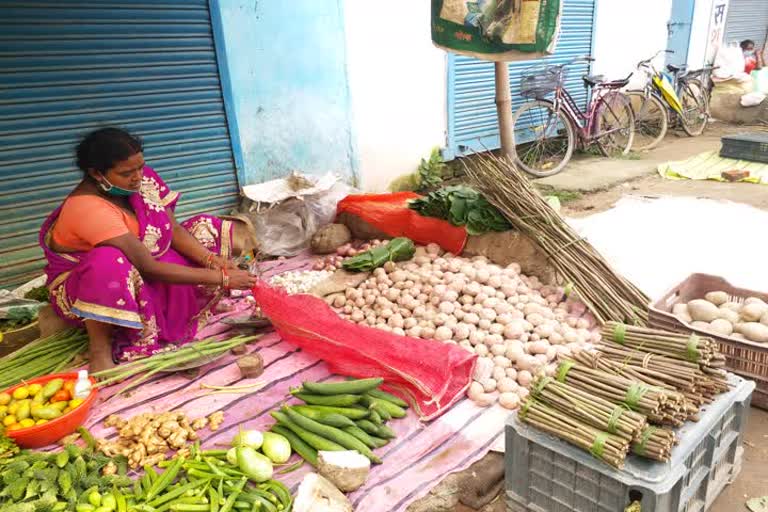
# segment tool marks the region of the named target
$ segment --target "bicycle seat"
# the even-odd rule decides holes
[[[602,83],[604,79],[603,75],[585,75],[581,77],[586,85],[592,87]]]
[[[667,70],[668,70],[673,73],[677,73],[683,70],[684,68],[684,66],[678,66],[670,64],[667,65]]]

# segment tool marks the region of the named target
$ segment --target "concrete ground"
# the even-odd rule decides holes
[[[651,196],[678,195],[728,200],[746,203],[768,211],[768,187],[750,184],[697,181],[673,181],[662,179],[656,172],[657,165],[672,160],[681,160],[705,151],[719,149],[721,135],[746,131],[748,127],[713,123],[701,137],[691,138],[672,130],[656,149],[641,154],[613,160],[585,155],[576,156],[563,173],[536,181],[543,189],[559,195],[563,202],[563,214],[572,217],[584,216],[608,209],[623,195],[628,194]],[[768,411],[751,408],[744,438],[744,458],[740,475],[722,492],[708,512],[736,512],[747,511],[745,501],[750,498],[768,496]],[[471,469],[448,476],[425,497],[410,506],[407,512],[472,512],[476,510],[461,504],[458,498],[466,488],[476,486],[477,472]],[[505,512],[505,504],[498,495],[492,502],[480,509],[481,512]],[[491,453],[485,460],[495,456]]]

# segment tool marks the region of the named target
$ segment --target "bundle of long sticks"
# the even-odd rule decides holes
[[[660,404],[659,410],[653,413],[648,413],[649,420],[653,423],[680,426],[687,420],[697,421],[698,405],[687,399],[685,395],[672,386],[659,379],[659,375],[648,375],[642,367],[637,368],[629,365],[624,362],[619,362],[603,357],[603,353],[582,351],[572,356],[574,360],[593,369],[625,378],[637,383],[645,384],[647,388],[663,393],[664,397]]]
[[[570,416],[598,429],[623,438],[628,442],[639,437],[647,422],[646,417],[621,405],[615,404],[579,389],[542,375],[534,380],[531,387],[531,396],[566,415]]]
[[[683,393],[686,397],[697,405],[711,402],[717,394],[723,393],[730,388],[724,375],[709,374],[702,371],[698,364],[640,351],[613,344],[600,343],[596,348],[603,359],[609,359],[613,361],[620,374],[641,380],[652,385],[662,385],[671,387]]]
[[[592,361],[579,357],[583,361],[565,359],[560,362],[557,372],[558,380],[566,383],[617,404],[624,404],[633,410],[646,416],[652,424],[680,426],[690,414],[687,410],[685,398],[677,391],[647,385],[641,381],[635,380],[600,369],[592,368]],[[583,352],[575,355],[577,357],[589,353]]]
[[[672,448],[677,442],[675,431],[647,425],[632,444],[632,452],[642,457],[665,462],[670,460]]]
[[[626,347],[675,359],[698,364],[704,372],[721,375],[726,363],[725,357],[719,351],[718,344],[714,339],[694,334],[689,335],[642,327],[626,325],[622,323],[610,321],[605,324],[602,331],[603,340],[608,340]]]
[[[647,305],[651,300],[633,284],[613,270],[595,248],[574,231],[534,188],[528,178],[507,159],[489,154],[468,163],[461,160],[471,181],[484,195],[507,219],[514,228],[524,234],[546,254],[552,267],[567,281],[571,283],[576,294],[587,306],[600,324],[613,320],[638,325],[648,325]]]
[[[622,469],[630,445],[629,441],[625,438],[599,430],[583,422],[564,414],[557,410],[544,404],[536,399],[529,396],[521,408],[519,414],[520,419],[540,430],[565,440],[589,452],[597,458],[617,468]]]

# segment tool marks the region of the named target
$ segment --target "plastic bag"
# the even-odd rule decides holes
[[[354,189],[331,174],[320,177],[310,177],[294,174],[287,178],[244,187],[243,191],[246,197],[241,208],[252,222],[261,251],[267,254],[277,256],[293,256],[308,248],[311,237],[319,227],[332,222],[335,216],[338,202]],[[296,183],[305,184],[297,188]]]
[[[751,107],[759,105],[765,100],[766,94],[758,92],[752,92],[742,96],[740,99],[740,103],[742,107]]]
[[[400,192],[389,194],[349,195],[338,203],[338,213],[347,213],[357,216],[379,230],[392,237],[407,237],[419,244],[437,243],[445,250],[459,255],[463,249],[467,239],[467,233],[464,227],[454,226],[445,220],[422,216],[408,207],[407,201],[422,197],[414,192]]]
[[[737,46],[728,46],[719,49],[715,58],[714,65],[715,67],[712,73],[713,81],[717,82],[719,81],[736,80],[740,82],[746,82],[751,80],[749,75],[745,71],[745,59],[742,50]]]
[[[563,2],[559,0],[529,0],[521,2],[500,2],[493,0],[433,0],[431,13],[432,39],[436,46],[449,51],[486,60],[503,61],[526,60],[541,57],[554,52],[559,36]]]
[[[311,295],[288,295],[283,291],[269,286],[262,281],[253,288],[254,296],[261,309],[284,340],[298,346],[327,363],[334,373],[358,378],[381,377],[385,380],[384,386],[407,400],[423,420],[430,420],[442,414],[464,395],[469,386],[477,357],[460,347],[430,340],[400,336],[374,328],[358,325],[340,318],[323,300]]]

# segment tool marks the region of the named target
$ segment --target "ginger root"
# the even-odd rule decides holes
[[[216,411],[208,417],[210,431],[215,431],[219,429],[224,420],[224,415],[223,411]]]
[[[190,422],[184,413],[172,412],[161,413],[143,413],[126,420],[116,415],[109,416],[104,422],[105,426],[117,428],[118,436],[115,440],[97,439],[96,449],[111,458],[121,454],[127,457],[130,467],[134,469],[148,465],[155,465],[167,458],[168,452],[175,451],[182,455],[190,453],[188,442],[199,439],[196,431],[208,425],[210,420],[204,417]],[[108,464],[104,469],[105,474],[115,474],[105,472],[113,470]],[[223,421],[223,413],[217,413],[220,415],[219,424]]]

